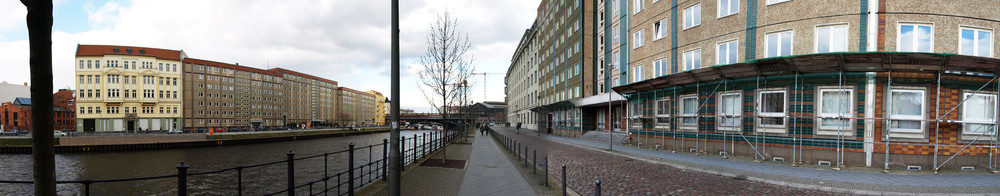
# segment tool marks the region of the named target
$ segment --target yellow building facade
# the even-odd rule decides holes
[[[385,118],[386,117],[385,98],[380,92],[374,90],[370,90],[365,92],[374,96],[374,112],[371,117],[374,119],[373,124],[376,125],[386,125]]]

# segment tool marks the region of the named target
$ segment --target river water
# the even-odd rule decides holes
[[[296,158],[334,152],[348,149],[348,144],[356,144],[355,159],[356,167],[369,163],[369,157],[373,160],[381,160],[383,139],[388,138],[389,132],[364,135],[244,145],[145,151],[56,154],[56,176],[58,181],[91,179],[95,180],[131,178],[177,174],[176,165],[183,161],[190,166],[188,174],[284,160],[288,151],[294,152]],[[177,178],[163,178],[161,179],[122,182],[91,184],[91,195],[176,195]],[[256,195],[273,193],[286,188],[286,163],[281,163],[262,167],[244,169],[242,176],[243,194]],[[237,171],[228,171],[220,173],[188,177],[188,193],[192,195],[237,195]],[[0,180],[32,180],[32,159],[30,154],[0,154]],[[295,162],[296,185],[324,178],[324,159],[320,157]],[[329,175],[347,170],[347,153],[330,154],[327,160]],[[0,195],[32,195],[33,186],[29,184],[0,184]],[[57,184],[59,195],[83,195],[83,186],[78,184]],[[416,131],[402,131],[401,135],[408,138],[418,135],[428,134],[433,131],[418,130]],[[320,191],[324,184],[316,184],[313,191]],[[329,187],[335,187],[336,177],[329,182]],[[370,150],[361,148],[373,144],[378,145]],[[412,148],[412,140],[406,143],[406,149]],[[296,191],[308,194],[308,189],[304,188]],[[341,179],[346,183],[346,174]]]

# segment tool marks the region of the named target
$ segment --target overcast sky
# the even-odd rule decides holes
[[[53,48],[54,87],[76,89],[72,80],[74,74],[73,63],[76,44],[122,45],[184,50],[190,57],[243,65],[263,69],[278,67],[294,70],[338,81],[341,86],[361,90],[377,90],[390,97],[390,0],[346,0],[296,1],[278,0],[160,0],[114,1],[56,0],[54,9]],[[401,108],[430,111],[430,107],[417,87],[418,58],[426,52],[425,40],[431,24],[437,16],[447,10],[458,19],[460,31],[468,33],[473,45],[468,54],[474,55],[476,72],[500,73],[486,77],[487,101],[504,101],[503,77],[517,43],[524,31],[534,19],[538,1],[450,0],[402,0],[400,5],[401,33]],[[4,69],[0,73],[0,80],[18,84],[29,81],[27,30],[25,26],[25,7],[15,0],[0,1],[0,64]],[[482,76],[474,76],[472,99],[477,102],[484,100]]]

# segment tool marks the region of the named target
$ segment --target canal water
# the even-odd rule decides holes
[[[288,151],[294,152],[296,158],[346,150],[351,142],[359,149],[355,151],[355,161],[356,167],[382,158],[382,140],[389,137],[389,132],[363,135],[245,145],[146,151],[87,153],[56,154],[57,181],[90,179],[97,180],[144,177],[176,174],[177,170],[175,166],[182,161],[189,165],[188,174],[284,160]],[[91,188],[91,195],[176,195],[177,178],[165,178],[161,179],[93,184]],[[285,162],[261,167],[244,169],[242,176],[243,194],[258,195],[273,193],[286,188],[287,171]],[[237,172],[232,171],[188,177],[188,193],[192,195],[237,195]],[[32,159],[30,154],[0,154],[0,180],[32,180]],[[324,159],[320,157],[295,162],[296,186],[311,181],[322,179],[324,174]],[[347,153],[341,153],[327,157],[328,169],[330,176],[347,170]],[[31,184],[0,184],[0,195],[31,195],[33,187]],[[58,184],[59,195],[83,195],[83,186],[77,184]],[[400,135],[409,138],[437,131],[418,130],[416,131],[402,131]],[[314,184],[314,191],[321,191],[324,184]],[[337,179],[333,178],[328,185],[334,189]],[[413,140],[407,140],[406,149],[412,148]],[[361,148],[373,144],[378,145],[370,150]],[[296,192],[308,193],[309,189],[303,188]],[[367,182],[370,178],[366,176],[362,181]],[[346,175],[340,178],[346,183]],[[418,144],[423,144],[422,140],[418,140]],[[344,185],[342,192],[348,189]]]

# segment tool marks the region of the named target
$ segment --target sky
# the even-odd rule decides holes
[[[53,51],[54,88],[76,89],[73,82],[75,50],[78,44],[137,46],[167,49],[182,50],[190,57],[265,69],[279,67],[293,70],[337,81],[341,86],[363,91],[376,90],[390,98],[391,1],[343,0],[297,1],[277,0],[133,0],[54,0]],[[521,36],[534,20],[539,1],[447,0],[402,0],[400,4],[401,108],[431,113],[432,109],[418,88],[419,78],[416,74],[422,68],[418,60],[426,51],[426,39],[432,23],[446,10],[458,20],[458,31],[468,34],[473,45],[468,52],[476,72],[497,73],[473,76],[471,98],[474,102],[489,101],[504,101],[504,76]],[[0,72],[0,81],[17,84],[30,82],[28,43],[25,21],[26,10],[19,0],[0,1],[0,66],[4,71]]]

